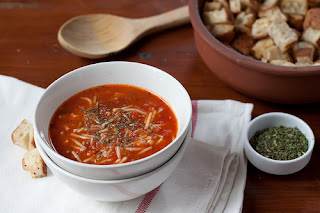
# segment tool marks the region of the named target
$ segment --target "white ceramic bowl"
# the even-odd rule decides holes
[[[94,64],[82,67],[66,74],[54,82],[46,89],[37,106],[35,114],[35,136],[44,150],[53,161],[59,166],[65,170],[77,175],[88,178],[104,180],[119,179],[132,177],[143,174],[160,166],[174,155],[179,148],[191,124],[192,109],[190,97],[185,89],[175,78],[163,71],[154,67],[148,65],[132,62],[114,61],[116,62],[106,62]],[[142,159],[127,163],[112,165],[96,165],[77,162],[64,157],[53,150],[48,135],[48,129],[51,118],[57,108],[67,99],[71,96],[87,88],[107,84],[122,84],[133,85],[150,91],[162,97],[172,108],[178,120],[178,133],[176,139],[163,149],[152,155]]]
[[[302,169],[307,165],[310,160],[312,153],[315,141],[313,132],[309,126],[304,121],[297,117],[286,113],[276,112],[271,113],[267,113],[259,116],[253,119],[249,124],[247,130],[245,146],[245,152],[248,159],[255,167],[267,173],[279,175],[285,175],[294,173]],[[288,127],[296,127],[304,134],[308,141],[308,149],[306,153],[299,157],[295,159],[289,160],[274,160],[263,156],[256,152],[250,144],[249,141],[254,135],[258,131],[263,130],[267,128],[280,126],[281,125]]]
[[[190,127],[181,147],[178,150],[169,160],[159,167],[145,174],[136,177],[118,180],[98,180],[80,177],[69,172],[61,168],[53,162],[42,148],[38,140],[35,141],[40,154],[46,164],[57,178],[63,183],[75,191],[83,195],[96,200],[113,202],[129,200],[143,195],[153,190],[165,181],[173,172],[181,160],[191,137],[191,129]]]

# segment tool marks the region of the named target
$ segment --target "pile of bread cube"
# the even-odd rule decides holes
[[[215,0],[211,1],[207,0],[202,9],[202,18],[205,25],[210,33],[227,46],[249,57],[271,64],[287,66],[309,66],[320,65],[320,0]]]

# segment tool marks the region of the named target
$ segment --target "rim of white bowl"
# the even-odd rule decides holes
[[[114,167],[118,168],[125,167],[141,163],[150,159],[164,152],[176,143],[177,139],[187,132],[189,127],[191,127],[192,111],[192,106],[191,99],[188,93],[181,83],[175,78],[173,76],[158,68],[153,66],[137,62],[121,61],[110,61],[108,62],[101,62],[80,67],[69,72],[65,74],[57,79],[46,88],[38,103],[36,107],[34,118],[35,123],[34,128],[36,134],[41,141],[40,143],[47,147],[50,153],[54,155],[60,159],[62,159],[72,164],[78,165],[82,167],[91,168],[114,168]],[[150,69],[161,74],[170,79],[174,80],[179,88],[183,91],[188,99],[189,105],[185,108],[189,107],[189,111],[187,121],[189,122],[181,130],[179,134],[176,138],[165,147],[157,152],[151,155],[141,159],[121,164],[99,165],[82,163],[70,159],[63,156],[54,150],[49,146],[49,142],[44,140],[41,136],[39,131],[37,127],[37,112],[43,98],[51,87],[53,87],[56,83],[61,81],[65,77],[71,75],[76,72],[84,72],[88,67],[101,66],[105,64],[132,64]],[[162,99],[166,100],[165,98]],[[148,88],[143,88],[146,89]]]
[[[247,128],[246,133],[246,142],[248,146],[247,147],[257,156],[267,161],[274,163],[278,163],[283,164],[292,163],[300,160],[308,155],[312,152],[314,147],[315,141],[314,133],[310,127],[305,121],[298,117],[294,115],[288,113],[278,112],[269,112],[271,113],[266,113],[258,116],[251,120]],[[285,117],[292,119],[297,123],[299,122],[305,126],[307,131],[310,133],[310,142],[308,139],[308,150],[302,155],[297,158],[289,160],[277,160],[269,158],[266,157],[257,152],[251,145],[249,141],[248,134],[251,127],[255,125],[256,122],[260,120],[270,116]]]
[[[177,158],[178,154],[186,149],[186,147],[191,139],[191,134],[192,128],[188,129],[188,130],[187,134],[178,150],[174,153],[174,155],[170,157],[167,161],[158,167],[148,172],[141,175],[136,176],[128,178],[116,180],[103,180],[87,178],[70,173],[70,172],[63,169],[59,166],[50,158],[42,147],[40,143],[39,145],[37,139],[35,142],[42,158],[44,158],[48,161],[49,161],[50,166],[49,167],[51,166],[60,171],[66,175],[77,179],[85,181],[89,181],[93,183],[108,183],[113,184],[126,182],[131,181],[135,181],[133,180],[144,178],[148,176],[152,175],[167,166],[170,162],[176,158]]]

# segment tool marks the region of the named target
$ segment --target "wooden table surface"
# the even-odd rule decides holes
[[[166,71],[180,81],[188,91],[192,99],[230,99],[254,104],[253,117],[268,112],[279,111],[293,114],[305,120],[313,129],[316,139],[316,145],[310,163],[301,171],[292,175],[282,176],[271,175],[260,171],[249,163],[244,197],[243,212],[320,212],[320,171],[319,167],[320,157],[319,143],[320,131],[320,104],[296,105],[281,105],[264,102],[249,97],[234,90],[213,75],[203,62],[198,53],[194,42],[193,31],[191,24],[146,37],[136,43],[121,53],[108,58],[96,60],[85,59],[71,54],[61,47],[56,38],[59,27],[66,21],[74,16],[90,13],[110,13],[122,16],[136,18],[154,15],[187,4],[187,0],[93,0],[89,1],[77,0],[0,0],[0,74],[11,76],[44,88],[62,75],[76,68],[97,62],[118,60],[139,62],[151,65]]]

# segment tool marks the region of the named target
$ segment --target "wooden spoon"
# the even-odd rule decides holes
[[[185,6],[157,15],[145,18],[131,19],[108,14],[91,14],[78,16],[69,20],[60,27],[58,34],[58,40],[64,48],[74,54],[82,57],[94,59],[106,57],[107,56],[121,51],[136,41],[144,36],[169,28],[181,25],[189,22],[188,6]]]

